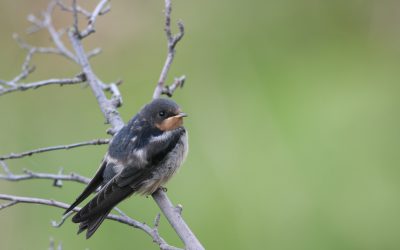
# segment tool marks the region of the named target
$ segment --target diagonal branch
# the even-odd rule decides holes
[[[108,144],[110,140],[108,139],[96,139],[94,140],[66,145],[61,145],[42,148],[37,149],[20,153],[12,153],[8,155],[2,156],[0,156],[0,161],[8,159],[12,159],[21,158],[27,156],[32,156],[30,155],[46,152],[57,150],[66,150],[79,147],[91,145],[101,145]]]

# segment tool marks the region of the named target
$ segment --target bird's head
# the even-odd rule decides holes
[[[154,100],[150,103],[143,107],[140,113],[142,118],[150,123],[150,125],[162,131],[168,131],[176,129],[183,125],[183,117],[187,117],[187,114],[183,113],[178,105],[170,99],[159,98]]]

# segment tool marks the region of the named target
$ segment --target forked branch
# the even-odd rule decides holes
[[[184,30],[184,25],[182,21],[178,21],[179,34],[174,35],[172,34],[171,27],[171,15],[172,9],[171,0],[165,0],[165,27],[164,29],[166,34],[167,40],[167,57],[165,61],[164,65],[160,74],[158,82],[153,94],[153,99],[158,98],[164,93],[168,94],[172,97],[173,91],[165,91],[165,82],[176,52],[175,48],[179,41],[183,38],[185,29]]]

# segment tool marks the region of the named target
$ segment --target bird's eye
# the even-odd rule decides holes
[[[165,112],[164,111],[160,111],[159,114],[160,117],[164,117],[165,116]]]

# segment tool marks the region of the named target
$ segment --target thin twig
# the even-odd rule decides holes
[[[73,211],[69,211],[68,213],[63,215],[60,221],[58,222],[54,220],[51,221],[51,225],[56,228],[58,228],[62,226],[68,217],[69,218],[73,213]]]
[[[69,32],[69,38],[78,58],[79,64],[87,79],[87,81],[93,92],[102,111],[107,123],[111,124],[113,131],[110,132],[113,134],[120,130],[124,125],[124,124],[113,102],[107,99],[100,82],[97,77],[94,73],[92,69],[87,56],[82,45],[80,35],[76,32]]]
[[[0,210],[4,209],[5,208],[10,207],[18,203],[16,202],[18,201],[11,201],[11,202],[0,205]]]
[[[101,145],[108,144],[110,140],[108,139],[96,139],[94,140],[77,143],[66,145],[61,145],[42,148],[37,149],[20,153],[12,153],[8,155],[2,156],[0,156],[0,162],[1,160],[12,159],[21,158],[26,156],[30,156],[34,154],[40,153],[57,150],[66,150],[78,147],[92,145]]]
[[[97,17],[101,14],[102,14],[103,9],[108,2],[108,0],[101,0],[96,6],[89,19],[89,22],[87,27],[86,28],[86,29],[79,33],[79,35],[81,39],[86,37],[92,33],[95,32],[95,25]],[[104,11],[107,12],[109,11]]]
[[[73,13],[74,12],[73,8],[68,6],[63,2],[60,0],[56,0],[58,5],[60,6],[61,10],[66,11]],[[91,12],[90,12],[78,5],[76,5],[76,11],[81,14],[88,18],[90,18],[91,14]]]
[[[78,11],[77,0],[72,0],[72,6],[73,22],[73,28],[74,32],[79,33],[79,29],[78,25],[79,27]]]
[[[91,58],[95,56],[96,56],[102,52],[102,49],[100,48],[96,48],[92,50],[88,52],[87,52],[86,56],[89,58]]]
[[[0,173],[0,180],[16,181],[20,181],[36,179],[42,179],[57,180],[72,181],[80,183],[87,184],[90,182],[90,179],[80,175],[73,173],[71,173],[67,175],[59,174],[41,173],[33,172],[28,170],[24,170],[25,174],[17,175],[13,174],[1,175]]]
[[[153,99],[159,98],[163,92],[165,83],[169,70],[171,66],[176,52],[175,48],[178,42],[181,40],[184,35],[184,25],[182,21],[178,22],[179,33],[176,36],[172,35],[171,26],[171,13],[172,11],[171,0],[165,0],[165,31],[167,39],[167,46],[168,48],[167,57],[162,70],[156,87],[153,94]]]
[[[53,182],[53,186],[55,187],[59,187],[60,189],[63,185],[63,181],[60,179],[54,179]],[[64,171],[62,167],[59,170],[58,175],[63,175],[63,171]],[[26,173],[27,173],[27,170],[23,171]],[[31,172],[32,174],[32,171],[28,171]]]
[[[0,96],[9,93],[17,91],[24,91],[30,89],[36,89],[44,86],[51,85],[58,85],[62,86],[65,85],[69,85],[81,83],[85,81],[85,79],[83,75],[79,75],[74,78],[58,79],[52,79],[44,80],[36,82],[15,85],[11,87],[7,88],[0,89]]]
[[[55,48],[51,47],[36,47],[29,44],[22,39],[18,34],[14,33],[13,36],[14,39],[20,47],[29,51],[34,49],[34,53],[41,53],[45,54],[48,53],[61,54],[59,50]]]
[[[0,161],[0,165],[2,166],[3,170],[7,175],[7,176],[11,176],[13,175],[11,171],[9,170],[8,166],[4,161]]]
[[[185,79],[186,81],[186,76],[182,75],[184,76],[178,77],[180,78],[175,78],[174,82],[173,84],[169,86],[165,86],[162,92],[162,94],[164,94],[168,96],[168,97],[172,97],[173,94],[177,88],[182,88],[184,85]]]
[[[50,1],[50,2],[47,9],[44,13],[43,27],[45,27],[50,35],[54,44],[55,44],[58,50],[66,57],[74,61],[75,62],[77,62],[77,58],[75,56],[72,52],[68,50],[62,41],[60,36],[59,34],[54,27],[52,23],[52,14],[57,3],[56,1]]]

